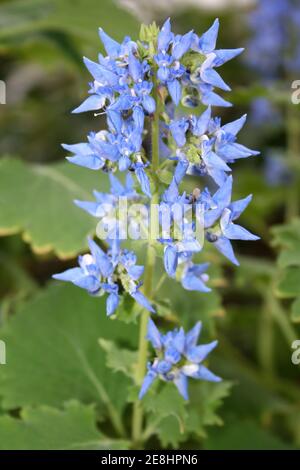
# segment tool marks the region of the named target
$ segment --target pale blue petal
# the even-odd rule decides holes
[[[140,184],[141,188],[145,195],[146,195],[150,198],[151,198],[151,194],[150,183],[149,179],[143,167],[139,167],[135,169],[135,173],[138,180]]]
[[[178,60],[187,52],[191,45],[193,35],[193,31],[190,31],[181,37],[180,39],[173,48],[172,53],[172,57],[176,60]]]
[[[244,51],[244,48],[238,48],[236,49],[224,49],[214,50],[214,54],[216,54],[216,57],[214,61],[214,66],[218,67],[222,65],[228,61],[234,58],[240,54]]]
[[[178,263],[178,255],[176,247],[170,245],[165,248],[164,255],[164,266],[167,273],[170,277],[174,277],[175,275]]]
[[[232,246],[230,242],[226,237],[222,236],[220,236],[213,244],[220,252],[234,264],[238,266],[240,264],[239,263],[234,254]]]
[[[144,97],[143,95],[142,103],[144,108],[147,112],[148,114],[152,114],[154,113],[156,108],[156,104],[154,99],[152,96],[146,95]]]
[[[148,323],[147,335],[146,337],[152,344],[155,350],[156,349],[161,350],[162,346],[161,339],[161,335],[155,324],[151,318],[149,318]]]
[[[91,275],[87,275],[80,278],[77,278],[72,281],[75,285],[86,290],[91,293],[96,293],[100,288],[100,282],[95,276]]]
[[[139,393],[139,399],[142,399],[157,376],[157,375],[153,370],[149,370],[145,377]]]
[[[162,51],[166,51],[173,36],[171,31],[171,27],[170,18],[168,18],[165,22],[160,31],[158,35],[158,41],[157,39],[158,45],[158,49]]]
[[[224,235],[228,238],[232,240],[236,240],[253,241],[259,240],[259,237],[253,234],[241,226],[236,224],[230,223],[223,230]]]
[[[215,49],[219,28],[219,21],[220,20],[216,19],[211,27],[200,37],[199,44],[199,49],[206,54],[210,53]]]
[[[207,105],[225,107],[231,107],[232,105],[231,103],[225,100],[221,97],[212,91],[208,92],[206,92],[202,94],[202,100],[203,104]]]
[[[205,366],[201,365],[200,365],[197,373],[194,377],[194,378],[214,382],[218,382],[222,381],[222,379],[214,374],[208,369]]]
[[[101,83],[103,83],[103,81],[107,82],[109,85],[113,86],[118,84],[118,76],[98,63],[94,62],[89,59],[85,57],[83,59],[86,66],[89,71],[94,78],[96,80]]]
[[[144,271],[144,266],[134,265],[135,266],[130,266],[127,270],[128,273],[132,280],[138,280],[142,275]]]
[[[73,282],[74,280],[83,276],[83,272],[82,272],[81,268],[77,267],[73,268],[71,268],[61,273],[55,274],[52,276],[53,278],[58,280],[65,281]]]
[[[62,144],[62,147],[66,150],[72,153],[84,156],[85,155],[87,156],[91,154],[91,148],[89,144],[87,143],[80,143],[76,144]]]
[[[131,53],[130,52],[128,62],[129,72],[134,81],[136,82],[140,79],[142,78],[142,66],[138,59]]]
[[[103,108],[104,104],[105,104],[105,100],[106,99],[101,96],[97,95],[91,95],[79,106],[72,111],[73,114],[95,110],[99,110],[99,109]]]
[[[222,125],[222,130],[233,135],[237,135],[243,127],[245,123],[247,118],[247,114],[245,114],[240,118],[238,119],[223,126]]]
[[[226,91],[230,91],[231,90],[229,86],[225,83],[221,76],[212,68],[204,68],[201,72],[201,77],[204,82],[221,89]]]
[[[193,363],[199,363],[205,360],[209,353],[217,346],[218,342],[219,341],[213,341],[211,343],[194,347],[188,349],[186,356],[189,361]]]
[[[196,276],[192,273],[188,273],[184,276],[183,276],[181,281],[183,286],[186,290],[204,292],[210,292],[211,290],[210,288],[206,286],[202,279]]]
[[[76,155],[72,157],[66,157],[67,160],[72,163],[86,168],[94,170],[98,170],[102,168],[104,163],[103,164],[103,160],[94,155],[87,155],[83,156],[79,155]]]
[[[119,304],[119,297],[116,293],[112,292],[108,297],[106,301],[106,312],[107,316],[111,316],[115,311],[117,308]]]
[[[183,328],[181,327],[175,336],[173,340],[173,344],[176,349],[182,354],[184,352],[185,344],[185,334]]]
[[[252,199],[252,195],[250,195],[245,198],[237,201],[232,202],[229,206],[229,210],[230,210],[232,215],[231,216],[232,220],[233,220],[237,219],[246,208],[251,201]]]
[[[211,107],[209,106],[201,115],[196,121],[195,125],[193,127],[193,134],[197,136],[200,136],[206,133],[210,119],[211,119]]]
[[[186,400],[190,399],[189,398],[188,391],[188,380],[186,376],[184,374],[180,373],[174,380],[174,383],[178,390],[181,396]]]
[[[131,292],[130,295],[142,306],[147,310],[152,313],[156,313],[155,310],[148,300],[140,291],[136,290],[135,292]]]
[[[101,206],[97,202],[87,201],[74,200],[75,205],[80,208],[82,209],[91,215],[95,217],[99,217],[99,216],[103,215],[99,210]]]
[[[164,356],[166,361],[172,364],[176,364],[180,361],[181,357],[181,355],[177,349],[175,347],[171,346],[169,347],[167,347],[165,351],[165,356]],[[172,340],[172,344],[174,343]]]
[[[99,35],[101,40],[108,55],[112,58],[116,58],[119,56],[121,47],[119,43],[113,39],[107,34],[106,34],[102,28],[99,28]]]
[[[200,321],[196,323],[194,327],[190,330],[188,332],[186,335],[185,342],[186,350],[196,345],[199,338],[202,326],[202,321],[201,323]]]
[[[133,119],[138,129],[142,131],[144,127],[144,117],[145,117],[143,109],[139,106],[135,106],[133,110]]]
[[[168,90],[173,101],[176,106],[179,104],[181,97],[181,86],[178,80],[174,79],[167,82],[167,84]]]

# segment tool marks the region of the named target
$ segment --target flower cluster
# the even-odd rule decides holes
[[[140,398],[142,398],[156,378],[160,378],[165,381],[172,381],[184,399],[188,400],[188,377],[215,382],[222,380],[205,367],[202,363],[208,355],[217,345],[217,340],[207,344],[197,346],[198,339],[201,331],[201,322],[198,322],[186,335],[183,329],[170,331],[164,335],[160,333],[150,318],[148,325],[148,330],[147,337],[152,344],[156,352],[156,356],[153,362],[148,364],[148,371],[144,379],[140,392]]]
[[[231,90],[215,69],[241,53],[243,49],[216,49],[219,24],[218,20],[200,37],[192,31],[183,35],[173,34],[169,18],[160,30],[156,25],[142,26],[139,41],[133,41],[128,37],[120,44],[100,29],[99,33],[107,55],[99,54],[97,63],[84,57],[84,62],[93,79],[89,89],[89,96],[74,112],[96,111],[106,115],[108,129],[90,133],[87,142],[63,146],[72,156],[67,157],[70,162],[93,170],[101,170],[109,174],[111,187],[109,193],[94,191],[95,201],[75,201],[76,205],[98,219],[106,219],[109,229],[102,248],[91,239],[89,241],[90,253],[79,257],[79,266],[54,276],[58,280],[69,281],[95,295],[107,294],[107,315],[111,315],[116,311],[123,293],[129,293],[147,312],[154,313],[155,309],[140,289],[144,267],[136,264],[137,259],[134,253],[121,247],[122,229],[112,214],[111,208],[115,209],[121,196],[132,202],[144,201],[148,208],[154,204],[158,205],[160,235],[153,242],[159,254],[159,245],[164,249],[163,260],[166,274],[179,279],[186,290],[209,292],[207,271],[208,263],[196,264],[193,259],[194,254],[202,251],[206,243],[210,243],[234,264],[238,264],[231,244],[231,240],[254,240],[258,238],[235,222],[251,200],[251,196],[231,202],[232,187],[231,164],[236,160],[258,154],[237,142],[237,135],[245,123],[246,116],[224,125],[219,118],[212,116],[212,106],[230,106],[230,103],[216,93],[215,88],[225,91]],[[154,346],[157,356],[149,368],[140,393],[141,398],[155,378],[173,381],[182,395],[187,398],[187,377],[216,381],[221,380],[201,364],[217,342],[197,347],[200,323],[185,335],[183,328],[161,335],[150,318],[148,329],[148,338]],[[216,190],[194,188],[191,194],[181,191],[180,186],[187,174],[205,178],[205,184],[214,185]],[[188,108],[199,107],[197,115],[180,115],[176,110],[179,103]],[[148,155],[144,143],[151,127],[152,155]],[[125,184],[115,176],[116,172],[126,172]],[[160,177],[164,170],[172,177],[167,181]],[[203,243],[196,230],[199,223],[202,228]]]
[[[73,284],[86,290],[92,295],[99,295],[108,294],[106,305],[107,315],[109,316],[113,314],[118,306],[120,298],[120,293],[126,292],[134,298],[139,304],[150,312],[154,313],[154,309],[146,298],[139,289],[141,285],[139,279],[143,273],[144,267],[136,264],[136,255],[131,251],[120,248],[120,244],[118,240],[108,240],[110,247],[105,253],[92,239],[89,239],[89,246],[91,253],[78,257],[79,267],[72,268],[62,273],[53,276],[55,279],[72,282]],[[121,290],[119,285],[121,283]]]

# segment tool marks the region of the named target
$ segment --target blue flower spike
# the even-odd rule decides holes
[[[135,252],[124,247],[124,241],[132,233],[132,239],[138,239],[140,227],[150,228],[151,217],[128,212],[125,220],[117,215],[120,202],[126,200],[128,206],[140,204],[151,214],[151,203],[157,204],[159,234],[147,245],[155,247],[155,256],[160,257],[167,275],[189,294],[192,290],[204,296],[211,291],[208,263],[196,261],[196,257],[204,257],[209,244],[235,265],[239,264],[232,247],[236,240],[255,241],[258,237],[236,222],[252,199],[252,195],[232,201],[234,164],[237,160],[254,157],[259,153],[238,142],[238,135],[246,121],[246,115],[225,124],[214,112],[214,106],[228,107],[232,104],[217,93],[231,91],[219,73],[219,67],[238,56],[244,49],[217,49],[219,19],[215,20],[208,30],[199,36],[193,31],[175,35],[169,17],[159,30],[155,24],[141,27],[140,39],[136,41],[127,36],[119,43],[100,27],[99,35],[105,51],[93,60],[84,57],[83,61],[91,77],[87,97],[72,113],[91,112],[96,119],[100,114],[106,118],[106,128],[89,133],[85,142],[62,145],[70,163],[90,170],[104,172],[110,185],[109,192],[98,186],[93,192],[93,197],[83,200],[75,199],[74,204],[97,220],[97,236],[102,239],[101,246],[93,238],[88,239],[89,252],[78,257],[78,266],[54,275],[54,279],[71,283],[85,290],[94,297],[105,296],[107,317],[116,316],[124,297],[130,296],[138,306],[136,313],[146,310],[149,317],[146,339],[142,328],[141,339],[151,343],[155,351],[154,359],[150,362],[139,393],[141,400],[155,381],[172,382],[185,400],[189,400],[188,387],[189,379],[218,382],[222,379],[206,368],[205,361],[217,345],[217,340],[207,344],[198,344],[201,331],[201,322],[197,322],[187,333],[181,326],[164,334],[159,331],[151,317],[155,313],[156,299],[149,299],[142,288],[144,272],[148,275],[150,271],[139,263]],[[193,175],[196,182],[194,189],[183,190],[187,175]],[[197,108],[196,114],[191,114],[189,108]],[[100,227],[105,229],[100,237]]]

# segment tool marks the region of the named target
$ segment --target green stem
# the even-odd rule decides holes
[[[137,385],[141,385],[146,372],[148,351],[148,342],[146,338],[149,315],[149,311],[145,310],[141,314],[139,338],[138,361],[136,373],[136,381]],[[159,116],[160,112],[159,107],[159,98],[156,86],[155,90],[156,106],[156,110],[153,118],[151,130],[152,160],[152,171],[154,176],[159,166]],[[153,294],[153,274],[155,262],[155,252],[150,239],[148,244],[147,257],[145,268],[144,289],[144,294],[150,301]],[[143,410],[141,401],[137,400],[134,404],[132,422],[132,439],[134,443],[138,445],[142,441],[143,418]],[[157,204],[158,200],[157,188],[156,188],[152,197],[150,206]]]

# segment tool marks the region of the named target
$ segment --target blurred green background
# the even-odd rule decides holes
[[[82,63],[83,54],[95,60],[102,47],[96,31],[99,26],[119,41],[126,35],[137,37],[140,23],[155,20],[160,24],[168,16],[172,17],[174,30],[181,33],[193,28],[199,34],[207,29],[217,15],[221,20],[218,48],[246,47],[251,33],[247,24],[247,16],[254,4],[250,1],[218,1],[160,2],[95,0],[0,0],[0,79],[6,82],[6,104],[0,104],[0,326],[0,339],[5,340],[7,348],[7,365],[0,365],[0,449],[45,448],[126,448],[124,441],[98,441],[106,420],[104,401],[96,381],[110,382],[110,375],[104,367],[104,355],[97,343],[98,336],[111,338],[112,333],[121,342],[128,341],[130,326],[114,321],[111,328],[101,314],[102,304],[73,287],[56,285],[51,279],[51,275],[75,264],[77,255],[86,248],[86,235],[94,233],[95,221],[73,205],[72,200],[79,196],[88,199],[93,188],[103,190],[107,184],[104,176],[67,164],[60,144],[80,142],[96,125],[92,114],[71,115],[70,111],[82,101],[86,94],[89,76]],[[203,384],[203,396],[196,391],[188,432],[178,430],[166,419],[160,434],[149,439],[149,446],[213,449],[279,449],[300,448],[300,367],[291,362],[293,340],[300,339],[300,248],[299,183],[300,133],[299,106],[291,104],[291,80],[283,79],[265,87],[256,71],[247,65],[245,58],[241,56],[222,67],[222,76],[234,90],[225,97],[233,103],[233,108],[215,110],[226,123],[248,111],[251,115],[238,141],[261,151],[261,156],[235,164],[234,199],[252,193],[255,198],[240,223],[262,237],[258,243],[235,244],[242,267],[233,268],[214,252],[208,255],[213,264],[211,279],[214,290],[210,295],[189,293],[166,284],[161,294],[163,307],[165,296],[172,292],[171,308],[174,314],[184,312],[184,323],[188,325],[199,319],[203,320],[207,335],[219,338],[220,344],[212,359],[212,370],[226,379],[222,386],[206,390]],[[258,125],[250,111],[254,98],[267,98],[275,105],[278,115]],[[123,388],[110,392],[126,420],[128,409]],[[274,179],[273,159],[285,169]]]

